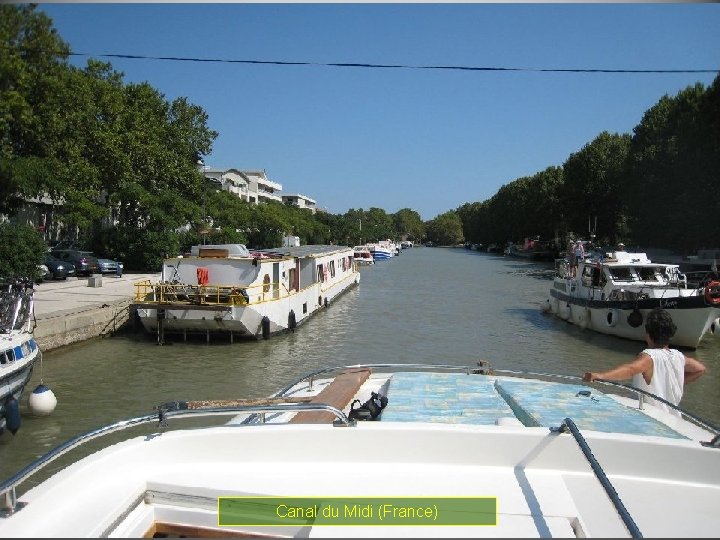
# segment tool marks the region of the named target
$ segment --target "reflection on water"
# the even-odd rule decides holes
[[[30,418],[26,408],[27,393],[40,381],[41,371],[37,369],[23,399],[23,425],[15,438],[0,438],[0,477],[7,477],[69,437],[119,419],[151,413],[155,405],[171,400],[261,397],[280,389],[298,376],[328,366],[373,362],[473,364],[483,358],[497,368],[580,375],[587,370],[603,370],[634,357],[644,344],[587,331],[540,311],[552,278],[551,263],[534,263],[461,249],[410,248],[396,258],[361,269],[361,283],[292,333],[265,340],[229,343],[219,339],[208,345],[202,340],[157,347],[153,335],[131,333],[78,344],[45,354],[42,377],[58,398],[58,408],[48,417]],[[707,364],[709,373],[686,389],[683,405],[696,414],[720,425],[720,340],[711,338],[692,354]]]

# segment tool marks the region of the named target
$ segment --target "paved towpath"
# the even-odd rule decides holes
[[[87,277],[71,278],[64,280],[51,280],[35,285],[34,308],[36,319],[41,320],[85,311],[99,307],[105,304],[113,304],[123,301],[133,300],[135,292],[133,284],[138,281],[149,279],[154,282],[159,280],[159,273],[149,274],[124,273],[121,277],[114,275],[102,275],[102,286],[92,287],[88,285],[89,281]]]

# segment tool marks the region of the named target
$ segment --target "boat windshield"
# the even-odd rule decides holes
[[[636,275],[635,270],[631,267],[615,267],[608,270],[613,281],[632,281],[636,279]]]
[[[662,281],[662,277],[658,270],[664,270],[654,267],[639,267],[637,270],[641,280],[646,281]]]
[[[637,281],[652,282],[660,284],[665,284],[670,281],[678,279],[678,273],[676,269],[669,268],[662,266],[628,266],[626,267],[617,267],[609,268],[610,275],[614,281]]]

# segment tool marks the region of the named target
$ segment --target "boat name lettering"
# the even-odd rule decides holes
[[[660,299],[660,306],[664,308],[677,308],[678,304],[677,300],[674,300]]]

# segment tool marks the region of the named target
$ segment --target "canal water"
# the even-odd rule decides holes
[[[292,333],[265,340],[230,343],[224,339],[190,341],[172,340],[165,346],[157,346],[154,335],[130,331],[45,353],[42,370],[37,368],[22,400],[23,426],[14,438],[6,434],[0,439],[0,478],[6,478],[67,439],[104,424],[153,412],[153,406],[170,400],[250,398],[267,396],[303,374],[324,367],[361,363],[441,363],[466,366],[485,359],[495,368],[566,374],[580,377],[585,370],[603,370],[634,357],[644,344],[582,330],[540,310],[552,280],[552,264],[532,262],[461,249],[419,247],[404,250],[400,256],[362,269],[360,283]],[[720,338],[706,338],[699,349],[690,353],[708,365],[708,374],[686,388],[682,404],[687,410],[720,426]],[[32,418],[27,411],[27,395],[42,379],[54,391],[59,404],[49,417]],[[59,468],[61,461],[48,467],[39,479]]]

